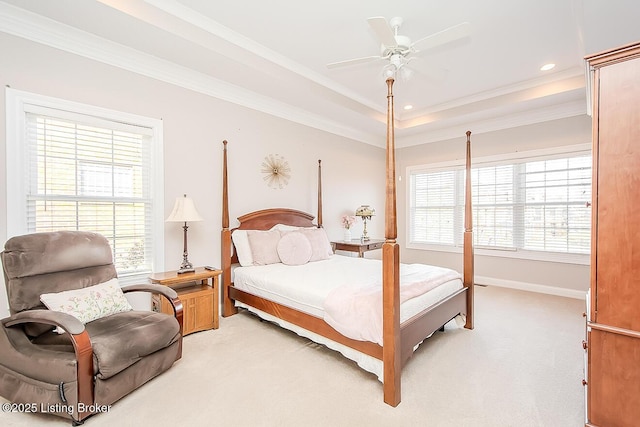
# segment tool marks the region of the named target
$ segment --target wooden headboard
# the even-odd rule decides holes
[[[292,209],[284,208],[273,208],[252,212],[239,217],[238,216],[239,226],[229,231],[232,235],[235,230],[269,230],[277,224],[281,224],[300,227],[319,227],[321,226],[313,223],[314,216],[304,212]],[[233,240],[231,240],[232,250],[231,265],[239,262]]]
[[[283,224],[295,226],[306,227],[316,226],[313,222],[314,216],[304,212],[296,210],[284,208],[272,208],[249,213],[238,218],[240,224],[236,229],[268,230],[277,224]]]

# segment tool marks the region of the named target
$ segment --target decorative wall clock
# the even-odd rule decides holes
[[[291,176],[291,170],[287,161],[281,156],[277,154],[268,154],[262,163],[261,168],[261,172],[264,174],[263,179],[269,187],[276,189],[282,189],[287,185]]]

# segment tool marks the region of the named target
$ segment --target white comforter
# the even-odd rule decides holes
[[[253,294],[305,312],[324,319],[333,327],[344,335],[354,339],[382,343],[382,299],[381,295],[382,267],[380,260],[334,255],[327,260],[312,262],[299,266],[288,266],[280,263],[262,266],[240,267],[234,269],[234,286]],[[401,303],[401,321],[405,320],[462,286],[460,274],[452,270],[419,264],[400,264]]]

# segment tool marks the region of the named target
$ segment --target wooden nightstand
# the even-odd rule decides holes
[[[198,266],[194,272],[179,274],[175,271],[171,271],[152,274],[149,278],[152,283],[168,286],[176,290],[183,305],[183,336],[196,332],[211,329],[217,329],[219,325],[219,277],[222,272],[221,270],[208,270]],[[158,295],[153,295],[152,302],[153,310],[173,315],[173,309],[168,301]]]
[[[332,247],[333,251],[339,250],[353,252],[357,252],[359,255],[359,257],[364,257],[364,253],[368,251],[374,250],[381,249],[383,244],[385,240],[372,239],[364,241],[360,239],[353,239],[350,241],[337,241],[331,242]]]

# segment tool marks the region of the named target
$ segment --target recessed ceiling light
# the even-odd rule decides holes
[[[413,109],[413,105],[409,104],[405,105],[404,108],[403,106],[404,110],[409,110]]]
[[[555,64],[551,63],[549,63],[544,65],[539,69],[542,71],[548,71],[554,68],[555,66]]]

